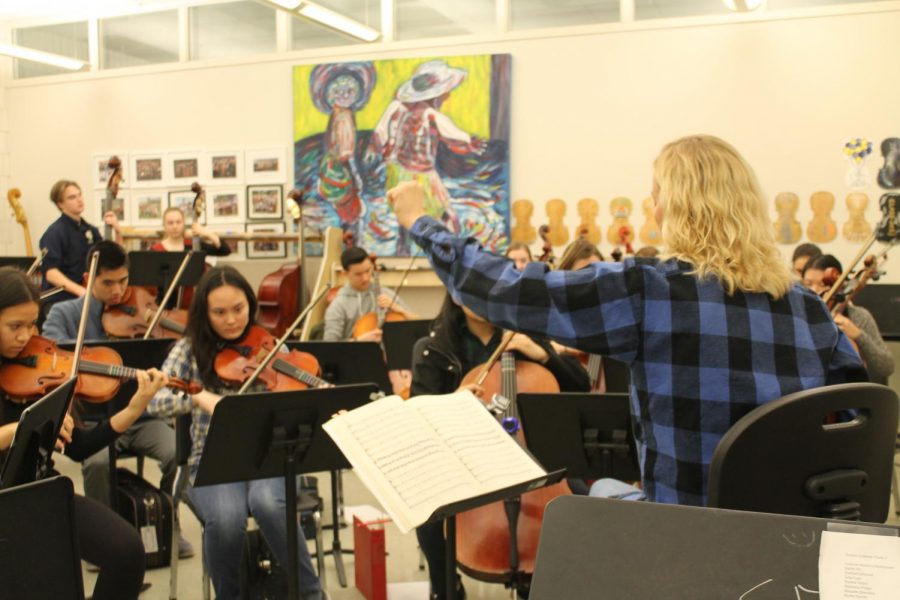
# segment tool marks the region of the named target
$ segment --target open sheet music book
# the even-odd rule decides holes
[[[468,391],[446,395],[420,396],[404,401],[398,396],[391,396],[334,417],[323,426],[352,465],[362,481],[375,496],[403,533],[426,522],[438,508],[548,475],[500,425],[479,400]]]

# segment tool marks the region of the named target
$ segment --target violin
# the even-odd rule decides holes
[[[32,399],[41,397],[70,378],[75,355],[72,351],[60,350],[55,341],[35,335],[29,341],[21,352],[13,359],[6,359],[0,367],[0,386],[10,397]],[[119,390],[122,381],[136,379],[138,370],[124,366],[120,355],[111,348],[100,346],[96,347],[84,347],[80,355],[75,393],[89,403],[102,403],[111,400]],[[186,382],[177,378],[170,378],[168,386],[191,394],[199,393],[203,388],[198,382]]]
[[[242,384],[252,375],[260,364],[278,345],[278,340],[262,327],[253,324],[242,339],[227,344],[215,357],[214,368],[219,378],[227,384],[234,386]],[[259,379],[264,382],[268,391],[289,391],[302,390],[312,387],[321,387],[331,385],[318,376],[321,372],[320,366],[316,358],[311,354],[294,350],[287,353],[279,353],[259,375]]]
[[[101,320],[104,330],[111,338],[133,338],[145,336],[153,317],[157,311],[156,295],[144,287],[133,286],[128,288],[121,302],[116,305],[107,305],[104,309]],[[183,309],[164,311],[156,326],[149,337],[156,338],[167,338],[180,339],[185,333],[188,315],[188,311]]]
[[[524,586],[524,581],[533,570],[544,510],[547,503],[558,496],[572,494],[567,484],[561,483],[527,493],[511,501],[518,513],[515,529],[511,528],[507,510],[509,501],[498,502],[457,514],[457,560],[467,574],[486,581],[502,581],[518,589]],[[518,412],[516,398],[518,392],[558,393],[560,388],[552,373],[540,364],[529,361],[517,361],[514,352],[503,351],[511,336],[498,349],[488,362],[473,369],[463,379],[463,384],[478,383],[484,388],[484,399],[492,399],[497,392],[509,400],[507,412],[503,417],[504,429],[515,434],[520,444],[524,445],[524,435],[518,424]]]

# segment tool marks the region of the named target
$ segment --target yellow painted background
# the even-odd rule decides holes
[[[490,98],[491,54],[462,56],[385,60],[373,61],[376,72],[375,86],[368,102],[356,115],[357,130],[372,130],[394,97],[398,88],[411,77],[420,64],[437,58],[443,60],[450,66],[467,70],[467,76],[461,84],[453,90],[441,107],[441,111],[452,119],[456,125],[468,133],[488,140],[490,133]],[[310,95],[309,76],[315,65],[300,65],[293,68],[294,121],[294,142],[325,131],[329,116],[316,109]]]

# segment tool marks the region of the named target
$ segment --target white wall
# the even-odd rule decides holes
[[[900,47],[900,9],[888,12],[639,30],[598,30],[580,35],[536,37],[441,46],[434,43],[383,45],[326,55],[297,54],[246,64],[189,65],[148,71],[131,70],[10,83],[6,96],[9,121],[10,183],[22,189],[35,241],[57,213],[46,197],[53,182],[63,177],[89,182],[88,159],[92,152],[120,148],[131,150],[266,146],[275,143],[290,148],[292,120],[291,68],[295,63],[374,58],[508,52],[512,54],[512,198],[531,198],[537,205],[533,224],[544,223],[543,202],[556,196],[570,202],[567,220],[571,233],[579,222],[574,203],[586,196],[601,200],[601,229],[610,225],[609,199],[624,194],[635,202],[634,226],[644,224],[639,205],[650,189],[651,162],[664,143],[684,134],[703,132],[719,135],[733,143],[755,167],[763,188],[772,199],[780,191],[793,191],[801,197],[800,221],[804,228],[812,216],[808,198],[813,191],[830,190],[839,200],[833,215],[840,229],[846,220],[843,143],[858,135],[879,143],[885,137],[900,135],[897,107],[900,84],[894,75]],[[859,247],[844,241],[840,238],[825,248],[847,263]],[[881,190],[872,183],[867,220],[875,222]],[[275,263],[256,263],[248,275],[254,280],[273,268]],[[900,267],[894,262],[885,281],[900,282]],[[881,162],[877,150],[868,163],[874,179]]]

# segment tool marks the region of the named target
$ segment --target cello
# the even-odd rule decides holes
[[[259,308],[257,319],[258,324],[276,336],[281,336],[299,311],[302,293],[302,266],[298,263],[284,263],[278,270],[266,275],[260,283],[257,293]],[[302,224],[300,208],[303,193],[294,188],[287,195],[293,202],[292,214],[296,223]],[[300,238],[302,243],[303,237],[301,228]],[[301,246],[299,250],[302,256],[303,249]]]
[[[503,584],[518,591],[526,589],[533,570],[543,514],[547,503],[558,496],[572,494],[567,484],[562,482],[524,494],[518,498],[497,502],[458,514],[456,518],[457,540],[457,562],[462,571],[475,579]],[[517,361],[514,352],[504,350],[513,336],[509,335],[494,353],[489,361],[471,370],[463,379],[462,385],[475,382],[484,388],[483,399],[489,399],[498,393],[509,400],[506,414],[503,419],[505,429],[516,436],[520,444],[524,445],[524,435],[518,424],[518,412],[516,398],[517,392],[558,393],[560,388],[552,373],[540,364],[528,361]]]

